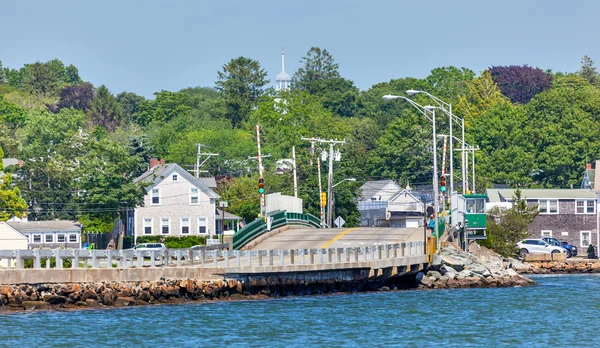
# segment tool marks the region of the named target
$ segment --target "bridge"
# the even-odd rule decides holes
[[[257,219],[240,230],[233,235],[232,243],[234,249],[265,250],[274,250],[295,248],[316,249],[358,247],[364,247],[412,242],[426,242],[426,234],[423,228],[381,228],[365,227],[343,228],[321,228],[319,219],[311,214],[289,213],[285,211],[277,211],[267,215],[273,220],[269,230],[266,222],[262,219]]]

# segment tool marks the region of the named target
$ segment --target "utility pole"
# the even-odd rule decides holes
[[[212,156],[219,156],[219,154],[217,153],[202,153],[201,150],[202,147],[208,147],[208,146],[201,144],[197,143],[197,148],[196,163],[193,170],[195,178],[199,178],[200,171],[201,172],[208,172],[204,170],[200,170],[201,166],[205,164]],[[202,156],[209,156],[201,162],[200,161],[200,160]]]
[[[334,145],[342,145],[346,144],[345,140],[329,140],[318,138],[308,138],[302,137],[301,140],[315,142],[322,144],[330,144],[329,155],[329,165],[328,180],[327,203],[327,225],[331,228],[333,221],[331,221],[333,216],[333,202],[332,197],[333,175]],[[336,153],[335,157],[336,161],[339,161],[339,153]]]
[[[320,162],[321,162],[318,158],[317,161],[318,181],[319,200],[321,228],[323,228],[325,224],[325,206],[324,206],[322,198],[321,199],[322,194],[321,173],[321,169]]]
[[[264,182],[263,173],[262,158],[270,157],[272,155],[261,155],[260,138],[260,128],[258,124],[255,127],[257,138],[257,157],[249,157],[249,159],[258,159],[259,181],[259,185]],[[265,195],[264,189],[262,193],[259,192],[260,196],[260,217],[264,219],[266,218]]]
[[[295,150],[295,146],[293,146],[292,149],[292,158],[293,172],[294,192],[294,197],[298,197],[297,177],[296,158]]]

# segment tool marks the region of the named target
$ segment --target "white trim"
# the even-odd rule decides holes
[[[78,234],[74,233],[68,233],[68,242],[71,243],[77,243],[78,241]],[[71,241],[71,236],[75,236],[75,240],[73,241]]]
[[[192,205],[199,205],[200,203],[200,189],[199,189],[195,187],[191,187],[189,191],[189,204]],[[197,202],[195,203],[192,202],[193,195],[192,191],[195,190],[196,190],[196,196]]]
[[[160,205],[161,203],[161,192],[160,188],[152,188],[150,192],[151,200],[151,205]],[[157,191],[158,195],[157,194],[158,202],[159,203],[154,203],[154,191]]]
[[[552,232],[552,230],[541,230],[541,236],[542,238],[547,237],[553,237]],[[549,235],[544,235],[545,231],[547,233],[549,233]]]
[[[538,199],[538,209],[541,215],[556,215],[560,213],[559,205],[560,201],[561,200],[555,199]],[[556,201],[556,212],[550,212],[550,202],[552,201]],[[542,204],[540,203],[544,202],[545,204],[545,208],[549,211],[547,212],[542,212],[541,208]]]
[[[208,217],[198,216],[196,220],[197,222],[197,228],[196,230],[199,235],[204,236],[205,236],[209,235],[208,222]],[[200,227],[203,226],[205,227],[205,232],[203,233],[200,232]],[[202,219],[204,220],[204,224],[202,226],[200,223],[200,219]]]
[[[41,244],[43,239],[42,236],[44,235],[40,233],[33,233],[31,234],[32,238],[32,243]],[[35,236],[39,236],[40,240],[37,242],[35,240]]]
[[[591,243],[591,239],[592,235],[591,231],[587,230],[585,231],[580,231],[580,245],[582,248],[585,247],[587,248]],[[586,233],[589,235],[588,242],[588,243],[584,245],[583,240],[583,234]],[[586,251],[587,253],[587,250]]]
[[[161,217],[160,220],[160,235],[171,235],[171,218],[169,217]],[[167,221],[168,233],[163,233],[163,227],[166,225],[163,225],[163,220],[166,219]]]
[[[191,218],[189,217],[180,217],[180,231],[179,231],[181,235],[190,235],[191,229]],[[183,223],[183,219],[187,219],[187,223],[188,231],[187,233],[183,233],[183,227],[184,227]]]
[[[141,235],[143,236],[144,235],[153,235],[154,230],[153,229],[153,218],[151,217],[145,217],[143,218],[142,219],[142,231]],[[150,233],[148,234],[145,231],[146,227],[150,227]],[[149,220],[150,223],[149,226],[146,226],[146,220]]]
[[[54,243],[55,240],[54,235],[53,233],[44,233],[43,243]],[[50,236],[52,240],[50,241],[47,240],[47,236]]]
[[[575,214],[580,215],[592,215],[596,213],[595,204],[596,206],[595,200],[587,199],[577,199],[579,200],[575,200]],[[581,203],[579,202],[584,203],[583,208],[583,212],[578,212],[578,203]],[[590,203],[593,210],[593,212],[588,212],[588,208],[590,207]]]
[[[56,242],[59,243],[66,243],[67,239],[68,238],[66,233],[57,233],[56,236]],[[64,241],[60,241],[60,236],[62,236],[63,240]]]

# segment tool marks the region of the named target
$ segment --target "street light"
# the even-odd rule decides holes
[[[452,105],[449,103],[447,103],[440,99],[427,92],[419,90],[415,90],[411,89],[406,91],[406,95],[412,96],[419,93],[422,93],[426,95],[436,102],[440,106],[439,108],[449,115],[450,121],[449,123],[450,133],[450,197],[454,191],[453,157],[454,152],[453,147],[453,117],[461,121],[462,133],[462,142],[463,146],[461,160],[462,167],[463,193],[467,192],[466,191],[465,170],[464,135],[464,119],[452,114]],[[450,199],[450,210],[452,213],[452,199]]]
[[[340,184],[346,181],[355,182],[356,182],[356,178],[347,178],[333,185],[332,188],[335,187]]]
[[[436,248],[439,249],[439,217],[437,216],[439,212],[439,191],[437,173],[437,141],[435,115],[435,107],[431,106],[423,106],[404,96],[386,95],[382,98],[386,100],[403,99],[407,101],[412,105],[430,121],[432,122],[433,134],[432,133],[433,156],[433,195],[435,215],[434,224],[436,239]],[[432,113],[430,118],[428,112]]]

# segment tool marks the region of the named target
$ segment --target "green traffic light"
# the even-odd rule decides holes
[[[264,194],[265,191],[264,188],[259,188],[258,191],[259,194]]]

